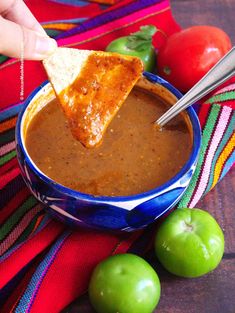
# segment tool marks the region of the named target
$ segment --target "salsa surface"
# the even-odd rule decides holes
[[[188,159],[192,148],[190,133],[184,118],[180,115],[175,118],[162,130],[157,129],[152,123],[166,111],[166,105],[154,96],[139,89],[134,88],[109,126],[105,134],[101,145],[92,149],[87,149],[72,136],[66,120],[57,100],[50,102],[36,114],[30,123],[26,135],[26,148],[31,158],[42,172],[57,182],[65,186],[84,193],[103,196],[124,196],[138,194],[152,189],[164,183],[175,175],[181,169]]]

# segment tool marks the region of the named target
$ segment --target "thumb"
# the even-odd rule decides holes
[[[32,30],[26,28],[8,20],[7,20],[0,16],[0,53],[10,57],[20,58],[22,53],[22,42],[24,45],[24,58],[34,60],[41,60],[53,53],[57,46],[56,41],[45,35],[45,36]]]

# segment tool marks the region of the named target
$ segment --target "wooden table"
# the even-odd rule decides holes
[[[159,274],[162,289],[161,298],[157,308],[154,312],[159,313],[235,313],[235,169],[234,167],[223,180],[198,203],[197,207],[208,210],[217,220],[223,229],[225,236],[225,252],[222,261],[217,269],[213,272],[200,278],[194,279],[185,279],[176,277],[165,271],[161,265],[156,262],[156,258],[150,253],[147,258]],[[174,17],[182,27],[186,27],[200,24],[217,26],[225,30],[235,45],[235,0],[171,0],[172,9]],[[70,313],[80,312],[87,313],[94,313],[86,297],[79,300],[79,306],[77,301],[63,312]]]

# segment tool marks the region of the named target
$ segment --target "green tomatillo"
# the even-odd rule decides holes
[[[120,254],[109,257],[97,265],[93,272],[89,285],[89,297],[92,305],[98,313],[112,313],[116,312],[123,313],[152,313],[158,303],[160,296],[160,284],[158,276],[154,270],[144,259],[133,254],[126,253],[124,254]]]
[[[145,26],[141,26],[139,31],[133,33],[128,36],[121,37],[113,41],[106,47],[106,51],[110,52],[114,52],[122,54],[127,55],[135,56],[140,58],[144,64],[145,71],[150,71],[150,72],[154,69],[156,56],[155,50],[152,44],[152,37],[157,31],[156,27],[152,25],[147,25]]]
[[[220,227],[216,221],[208,212],[198,209],[181,208],[174,211],[166,218],[160,226],[156,234],[155,243],[155,251],[159,260],[168,271],[176,275],[184,277],[199,277],[215,269],[220,262],[224,251],[224,236]]]

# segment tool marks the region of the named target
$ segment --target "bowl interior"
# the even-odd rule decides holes
[[[46,83],[40,87],[27,99],[25,108],[19,118],[19,136],[18,140],[20,145],[32,166],[33,171],[36,171],[45,182],[52,183],[59,188],[65,193],[81,196],[81,193],[70,189],[54,182],[50,178],[40,171],[28,154],[25,145],[25,140],[28,127],[33,117],[46,105],[56,97],[50,83]],[[194,109],[190,108],[187,111],[182,113],[187,124],[191,136],[192,146],[192,151],[189,159],[179,173],[166,183],[161,186],[147,192],[133,196],[118,197],[112,197],[112,201],[115,198],[115,201],[121,201],[131,199],[136,199],[137,203],[139,198],[146,197],[152,197],[152,195],[162,191],[164,189],[175,183],[177,179],[187,172],[195,162],[198,155],[200,144],[200,127]],[[136,84],[137,87],[148,91],[169,105],[173,105],[181,94],[171,86],[171,92],[168,87],[171,85],[165,86],[166,81],[161,82],[162,80],[153,83],[143,76]],[[96,196],[95,201],[106,200],[110,201],[110,197]],[[89,200],[93,197],[90,195],[82,194],[83,197]],[[154,79],[158,76],[153,75]]]

